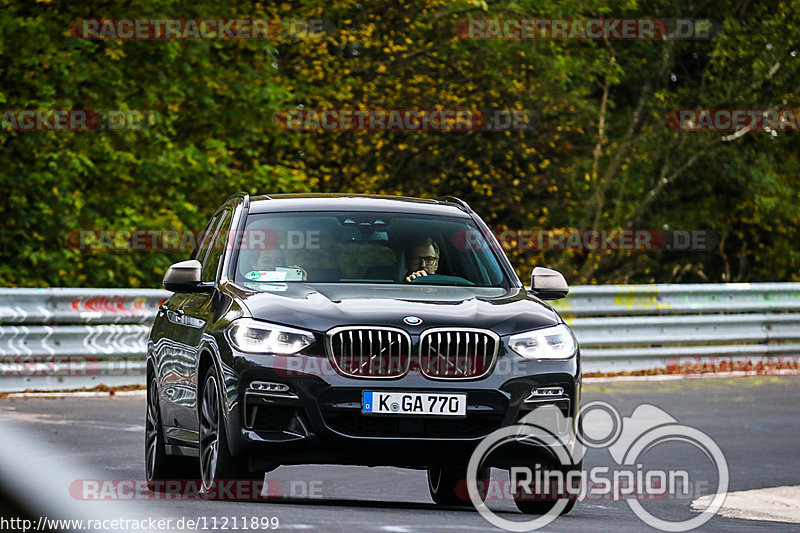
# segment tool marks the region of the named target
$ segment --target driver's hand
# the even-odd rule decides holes
[[[408,282],[412,281],[412,280],[422,276],[426,276],[428,275],[426,271],[424,270],[419,270],[417,271],[412,273],[405,278],[405,281]]]

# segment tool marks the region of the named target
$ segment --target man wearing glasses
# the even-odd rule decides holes
[[[432,239],[428,238],[424,240],[410,245],[405,249],[405,257],[407,274],[405,278],[405,282],[409,282],[419,277],[435,274],[438,267],[440,253],[438,245]]]

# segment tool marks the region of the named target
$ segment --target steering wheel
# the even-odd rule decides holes
[[[453,285],[474,286],[474,283],[466,279],[459,276],[454,276],[439,274],[430,274],[426,276],[420,276],[411,280],[409,283],[426,285]]]

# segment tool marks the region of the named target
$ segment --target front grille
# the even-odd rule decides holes
[[[447,328],[434,328],[425,331],[421,336],[419,345],[420,367],[421,373],[427,377],[435,379],[469,379],[482,377],[491,371],[499,348],[499,336],[492,331],[476,329],[461,328],[457,329]]]
[[[327,352],[332,363],[339,373],[349,377],[368,378],[396,378],[404,376],[409,370],[411,359],[411,340],[409,335],[401,329],[385,327],[341,327],[331,330],[326,337]]]

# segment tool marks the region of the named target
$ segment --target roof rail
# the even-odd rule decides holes
[[[249,194],[245,192],[240,191],[233,194],[229,197],[226,199],[225,203],[237,197],[241,197],[243,200],[244,208],[249,208]]]
[[[435,199],[438,201],[454,204],[465,212],[470,213],[473,211],[468,204],[464,201],[459,198],[452,196],[443,196]]]

